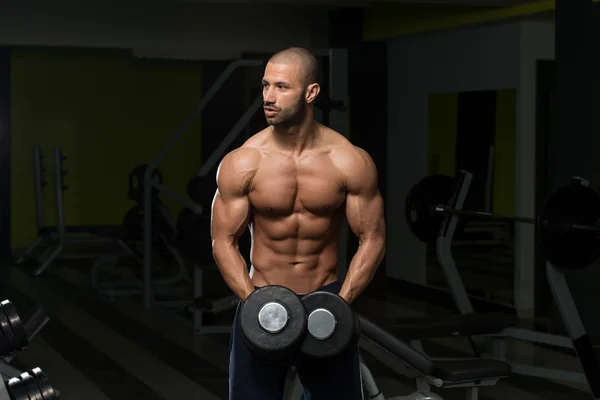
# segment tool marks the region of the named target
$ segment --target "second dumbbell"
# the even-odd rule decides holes
[[[307,315],[307,333],[301,347],[301,352],[305,355],[314,358],[326,358],[335,357],[350,347],[358,339],[358,328],[356,316],[350,305],[341,297],[333,293],[318,291],[303,296],[302,301],[305,307]]]

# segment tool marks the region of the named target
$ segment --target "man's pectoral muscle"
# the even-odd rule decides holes
[[[384,215],[384,203],[377,184],[377,170],[370,156],[362,150],[358,149],[354,161],[345,165],[344,174],[346,178],[345,184],[347,193],[346,206],[346,216],[350,228],[359,240],[359,247],[349,266],[340,294],[347,302],[352,303],[371,281],[385,254],[386,230]]]
[[[247,265],[239,250],[238,241],[248,225],[250,213],[250,205],[247,188],[249,181],[247,173],[239,173],[239,166],[247,160],[240,159],[240,155],[234,152],[224,158],[219,168],[217,183],[218,188],[214,198],[212,207],[211,230],[213,257],[226,283],[236,296],[243,300],[254,290],[249,274]]]

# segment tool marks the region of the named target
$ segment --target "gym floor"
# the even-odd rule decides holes
[[[89,268],[64,265],[53,267],[39,277],[34,277],[22,268],[12,267],[9,298],[23,314],[36,303],[43,305],[52,319],[26,350],[18,354],[14,364],[22,369],[40,366],[48,376],[52,385],[60,391],[62,400],[128,400],[132,398],[149,400],[190,398],[207,400],[227,398],[228,376],[227,372],[229,335],[213,335],[194,338],[189,327],[177,322],[171,315],[159,310],[145,310],[138,302],[121,300],[117,303],[102,302],[90,288]],[[584,391],[585,387],[533,378],[516,376],[491,387],[481,389],[480,399],[576,400],[592,398]],[[356,304],[357,311],[374,317],[417,316],[442,312],[429,305],[389,293],[384,301],[363,296]],[[547,349],[523,345],[510,344],[510,359],[579,372],[578,362],[574,357]],[[414,382],[399,375],[368,352],[362,351],[365,361],[386,397],[406,395],[415,390]],[[440,357],[469,356],[468,343],[459,338],[424,342],[426,352]],[[465,395],[461,389],[451,389],[438,392],[447,400],[463,400]]]

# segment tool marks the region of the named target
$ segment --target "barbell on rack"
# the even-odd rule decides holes
[[[511,216],[507,216],[478,211],[466,210],[460,210],[454,209],[446,205],[438,204],[440,205],[434,206],[433,212],[439,214],[448,214],[455,215],[461,218],[466,219],[477,219],[499,221],[515,222],[535,224],[537,219],[527,217]]]
[[[433,175],[425,178],[412,187],[407,196],[405,207],[405,214],[409,228],[423,242],[432,243],[439,234],[444,218],[451,216],[458,216],[460,223],[457,232],[462,231],[466,222],[470,220],[504,221],[536,225],[537,242],[545,258],[554,265],[573,270],[586,267],[600,257],[600,195],[593,190],[586,181],[575,177],[570,184],[566,185],[549,195],[541,207],[537,217],[508,216],[478,211],[457,209],[448,204],[456,188],[456,182],[453,178],[441,175]],[[454,181],[454,187],[449,183]]]

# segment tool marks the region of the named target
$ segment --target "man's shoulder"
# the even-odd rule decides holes
[[[368,152],[348,141],[333,148],[331,152],[331,159],[333,163],[342,176],[345,184],[348,190],[353,190],[354,188],[377,180],[377,169],[371,157]]]
[[[270,137],[270,131],[269,127],[268,127],[254,134],[248,138],[240,148],[251,149],[259,149],[265,147]]]
[[[262,149],[264,146],[265,136],[264,131],[261,131],[249,138],[244,144],[228,153],[223,159],[222,164],[233,167],[240,167],[245,169],[259,163],[262,158]]]
[[[327,144],[331,149],[331,153],[332,157],[344,159],[361,159],[365,157],[370,157],[368,153],[360,147],[356,146],[346,137],[340,133],[330,128],[326,128],[324,131],[325,140]]]
[[[347,142],[342,142],[337,145],[332,147],[331,156],[332,160],[336,165],[343,166],[343,169],[365,168],[370,166],[374,163],[368,152],[345,139]]]
[[[221,162],[220,169],[227,172],[236,173],[256,169],[258,166],[262,157],[260,151],[254,148],[241,146],[225,155]]]
[[[225,155],[220,164],[217,178],[219,186],[230,186],[237,189],[242,188],[246,192],[264,157],[265,132],[261,131],[250,138],[244,144]]]

